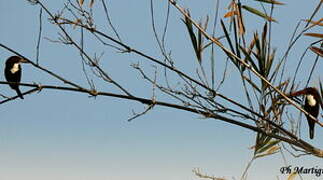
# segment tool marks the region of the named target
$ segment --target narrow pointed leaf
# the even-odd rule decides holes
[[[231,39],[230,38],[229,34],[225,26],[223,21],[221,19],[221,25],[224,32],[227,40],[229,44],[230,48],[233,53],[235,53],[234,50]]]
[[[294,180],[296,178],[297,172],[296,171],[292,172],[288,177],[287,180]]]
[[[259,150],[263,148],[270,140],[271,138],[266,135],[261,133],[257,133],[256,143],[255,148],[254,155],[259,154]]]
[[[323,18],[321,18],[321,19],[317,21],[312,21],[308,19],[304,21],[309,22],[312,24],[315,25],[323,26]]]
[[[254,0],[257,1],[271,4],[282,5],[286,5],[284,3],[273,0]]]
[[[279,146],[273,146],[270,148],[265,152],[261,154],[255,156],[255,158],[258,158],[271,155],[276,153],[279,152],[280,148]]]
[[[236,21],[235,20],[233,21],[234,29],[235,47],[236,54],[240,59],[241,57],[241,53],[239,47],[240,46],[238,38],[237,29]],[[246,66],[242,66],[244,70],[245,67]]]
[[[244,50],[246,49],[240,46],[240,50],[242,50],[242,51],[245,56],[245,60],[246,62],[250,62],[250,63],[254,69],[258,72],[259,72],[257,65],[255,64],[253,60],[250,56],[251,51],[249,52],[246,51],[248,50]]]
[[[276,49],[273,49],[273,51],[271,55],[270,55],[268,60],[266,69],[267,69],[266,76],[267,78],[269,74],[272,67],[272,66],[274,59],[276,51]]]
[[[245,34],[245,28],[243,20],[243,17],[241,11],[241,3],[238,3],[237,6],[238,11],[237,9],[238,24],[239,30],[239,35],[241,36]]]
[[[318,38],[323,38],[323,34],[317,33],[304,33],[304,35]]]
[[[227,30],[225,26],[223,21],[221,19],[220,23],[221,21],[221,25],[224,32],[226,38],[230,47],[230,49],[235,55],[235,52],[230,38]],[[236,59],[228,53],[226,52],[225,52],[227,55],[231,60],[238,69],[239,67],[239,65]]]
[[[274,140],[270,141],[264,142],[264,146],[255,152],[258,154],[262,153],[266,151],[267,151],[271,150],[269,149],[276,145],[281,141],[278,140]]]
[[[313,46],[311,46],[310,49],[312,51],[318,55],[322,57],[323,57],[323,50],[320,48]]]
[[[224,18],[232,17],[232,16],[236,14],[236,11],[231,11],[227,12],[224,16]]]
[[[264,49],[266,44],[267,30],[267,22],[266,22],[263,28],[262,37],[262,48]]]
[[[199,63],[201,63],[202,59],[202,48],[203,40],[202,33],[199,29],[198,31],[198,35],[197,48],[196,55]],[[202,27],[202,25],[203,24],[199,23],[199,26]]]
[[[190,19],[186,17],[185,16],[185,20],[182,20],[185,24],[187,28],[192,44],[195,52],[197,52],[198,47],[197,42],[196,36],[195,36],[192,23]],[[190,16],[190,14],[188,11],[188,15]]]
[[[323,87],[321,81],[320,82],[320,90],[321,96],[321,100],[320,104],[322,109],[323,109]]]
[[[271,17],[268,16],[264,13],[258,10],[248,6],[244,5],[242,5],[242,8],[250,12],[251,13],[252,13],[265,19],[269,21],[276,22],[277,22],[276,20]]]
[[[94,4],[94,1],[96,0],[91,0],[89,4],[89,7],[92,8]]]
[[[260,93],[261,93],[261,91],[259,87],[251,80],[247,77],[243,75],[243,79],[244,79],[256,90]]]
[[[84,2],[84,0],[80,0],[78,1],[80,5],[81,6],[82,6]]]

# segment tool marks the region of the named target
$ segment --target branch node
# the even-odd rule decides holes
[[[89,91],[89,94],[92,96],[96,97],[98,94],[98,93],[95,89],[91,89],[93,90]]]

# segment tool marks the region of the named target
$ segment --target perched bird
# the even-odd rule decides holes
[[[5,77],[8,82],[14,82],[19,83],[21,79],[22,70],[20,64],[20,63],[24,63],[28,62],[24,59],[20,57],[16,56],[11,56],[6,60],[5,71]],[[20,90],[19,89],[19,85],[17,84],[9,84],[11,88],[15,90],[20,98],[23,99],[24,99],[22,94]]]
[[[304,109],[305,110],[314,117],[317,118],[319,113],[319,108],[320,104],[322,107],[322,103],[320,95],[317,89],[313,88],[314,87],[310,87],[308,88],[304,88],[306,89],[293,93],[292,92],[292,96],[296,96],[303,95],[305,96],[305,103],[303,107]],[[315,138],[314,137],[315,120],[310,117],[311,116],[306,115],[309,127],[309,134],[311,139]]]

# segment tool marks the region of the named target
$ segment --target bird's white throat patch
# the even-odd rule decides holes
[[[316,105],[316,101],[313,95],[307,95],[306,97],[308,102],[310,106],[315,106]]]
[[[15,63],[11,69],[12,70],[10,70],[12,74],[15,74],[18,70],[19,72],[19,63]]]

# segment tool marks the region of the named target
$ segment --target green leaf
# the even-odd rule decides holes
[[[274,140],[266,142],[262,148],[258,149],[258,151],[256,151],[256,154],[259,154],[264,152],[268,150],[280,142],[280,140]]]
[[[224,24],[223,20],[220,21],[220,22],[226,38],[230,48],[231,52],[235,54],[235,53],[231,39],[227,30]],[[232,57],[229,53],[225,52],[227,55],[236,66],[238,68],[239,68],[239,64],[237,60],[236,61],[235,57]]]
[[[248,6],[244,5],[242,5],[242,8],[252,13],[265,19],[269,21],[276,22],[277,22],[276,20],[268,16],[264,13],[258,10]]]
[[[199,29],[198,31],[198,35],[197,48],[196,55],[199,63],[201,63],[202,59],[202,48],[203,48],[202,46],[203,42],[203,38],[202,33]],[[201,21],[199,24],[200,27],[202,27]]]
[[[189,34],[193,47],[195,52],[197,52],[198,48],[197,39],[194,33],[193,26],[191,20],[187,17],[185,17],[185,20],[182,20],[185,24]],[[190,14],[188,10],[188,13],[187,13],[190,18]]]
[[[256,65],[250,55],[251,51],[250,49],[250,52],[247,52],[247,50],[241,46],[240,47],[240,51],[241,49],[244,55],[245,55],[245,59],[243,59],[247,62],[250,62],[251,66],[258,72],[259,72],[257,65]]]
[[[267,22],[266,22],[263,28],[262,37],[262,48],[264,53],[262,55],[263,57],[266,53],[265,54],[266,49],[267,41],[266,42],[267,34],[267,30],[268,30],[267,26]]]
[[[258,62],[258,67],[259,71],[258,72],[263,76],[264,76],[266,71],[265,70],[265,59],[262,46],[261,45],[258,35],[257,31],[254,35],[254,37],[256,49],[257,50],[255,54],[253,51],[253,53],[256,58]]]
[[[323,108],[323,101],[322,103],[323,95],[323,87],[321,81],[320,82],[320,87],[321,99],[320,103],[322,110]]]
[[[270,148],[266,150],[267,151],[261,154],[256,155],[255,158],[258,158],[271,155],[276,153],[279,152],[280,148],[279,146],[274,146],[270,147]]]
[[[257,1],[271,4],[282,5],[286,5],[284,3],[273,0],[254,0]]]
[[[266,143],[270,141],[271,138],[268,136],[262,133],[257,133],[256,143],[255,145],[255,149],[254,153],[255,155],[258,154],[259,149],[261,149],[265,144],[266,146]]]
[[[260,87],[259,89],[258,87],[252,80],[247,77],[243,75],[243,79],[247,81],[252,87],[260,93],[261,93]]]

